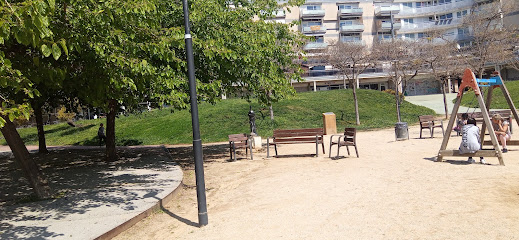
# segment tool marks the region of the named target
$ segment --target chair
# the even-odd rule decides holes
[[[329,156],[331,159],[331,150],[333,145],[338,145],[337,150],[337,158],[339,155],[339,151],[341,146],[346,146],[347,151],[350,156],[350,152],[348,146],[354,146],[357,157],[358,158],[359,156],[357,148],[356,139],[356,128],[345,128],[344,133],[344,135],[332,135],[330,138],[330,151]],[[338,136],[338,137],[337,141],[333,141],[334,136]]]
[[[423,116],[419,116],[420,128],[420,138],[422,138],[422,133],[423,129],[429,129],[429,130],[431,134],[431,138],[433,138],[434,130],[434,128],[436,128],[440,127],[442,129],[442,133],[444,136],[445,132],[444,134],[443,122],[441,120],[439,124],[435,123],[435,121],[434,116],[430,115],[421,115]]]
[[[228,135],[229,139],[230,157],[232,161],[233,159],[233,152],[234,154],[234,161],[236,161],[236,149],[239,148],[245,148],[246,152],[246,157],[247,159],[247,154],[249,149],[250,149],[251,155],[251,160],[253,160],[253,156],[252,149],[251,141],[249,141],[249,137],[244,133],[240,134],[234,134]]]

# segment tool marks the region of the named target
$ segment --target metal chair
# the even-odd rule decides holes
[[[332,135],[330,138],[330,151],[329,156],[331,159],[331,149],[333,145],[338,145],[337,150],[337,158],[339,155],[339,151],[341,146],[346,146],[347,151],[350,156],[350,152],[348,146],[353,146],[355,149],[355,151],[358,159],[359,156],[357,148],[356,139],[356,128],[345,128],[344,133],[344,135]],[[337,141],[333,141],[333,137],[338,137]]]
[[[252,149],[251,141],[249,141],[249,137],[244,133],[241,134],[234,134],[228,135],[229,139],[230,157],[231,160],[233,160],[233,152],[234,154],[234,161],[236,161],[236,149],[239,148],[245,148],[246,152],[246,159],[247,157],[247,153],[250,148],[251,160],[253,160],[253,156]]]

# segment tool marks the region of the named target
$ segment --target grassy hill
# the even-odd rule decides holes
[[[337,127],[338,131],[348,126],[355,126],[355,118],[352,93],[351,89],[327,91],[300,93],[290,99],[274,104],[275,122],[270,121],[268,109],[260,109],[258,104],[252,102],[252,107],[256,114],[256,123],[259,135],[265,137],[271,136],[273,129],[307,128],[322,127],[322,112],[335,112],[337,119]],[[166,108],[126,117],[122,116],[116,119],[116,140],[118,145],[128,145],[171,144],[192,143],[191,116],[189,110],[175,111]],[[228,134],[249,132],[248,115],[249,103],[241,99],[228,99],[214,105],[203,103],[199,105],[200,129],[203,142],[212,142],[227,141]],[[358,90],[358,94],[361,124],[358,129],[373,129],[391,127],[397,122],[396,111],[394,103],[394,96],[383,92],[370,90]],[[99,123],[106,123],[104,119],[78,121],[75,128],[70,126],[65,123],[45,126],[47,145],[97,145],[96,135]],[[418,115],[435,114],[431,109],[404,102],[401,107],[402,119],[410,124],[417,122]],[[19,133],[28,145],[37,145],[37,133],[35,128],[19,129]]]
[[[500,88],[496,88],[493,92],[492,97],[490,109],[510,109],[506,101]],[[506,81],[505,84],[510,94],[512,100],[516,108],[519,107],[519,81]],[[475,96],[472,90],[470,90],[464,94],[461,105],[474,108],[480,108],[477,99],[473,96]],[[483,88],[486,96],[489,88]],[[452,101],[455,102],[455,100]]]

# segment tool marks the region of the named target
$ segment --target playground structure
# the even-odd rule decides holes
[[[443,141],[437,157],[437,162],[442,162],[444,156],[463,157],[497,157],[499,161],[500,165],[504,165],[503,155],[502,153],[490,119],[489,112],[493,89],[499,87],[503,93],[504,96],[517,123],[519,119],[517,111],[511,99],[510,95],[499,74],[488,79],[477,79],[474,74],[470,69],[465,69],[455,104],[452,111]],[[472,88],[476,98],[477,98],[483,117],[483,125],[482,125],[480,138],[482,146],[483,146],[486,128],[489,132],[490,142],[494,149],[482,149],[474,153],[460,154],[458,150],[446,150],[446,149],[461,102],[466,87]],[[486,103],[483,98],[480,88],[487,87],[488,91],[486,98]],[[511,145],[515,144],[515,142],[510,144]]]

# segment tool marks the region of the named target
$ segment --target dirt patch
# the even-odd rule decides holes
[[[169,148],[173,159],[178,159],[184,169],[184,181],[186,185],[177,198],[165,205],[162,211],[146,219],[120,235],[115,239],[332,239],[463,239],[469,237],[475,239],[515,239],[519,234],[519,165],[519,147],[510,146],[510,151],[504,155],[506,166],[499,166],[497,158],[486,158],[490,165],[468,164],[465,158],[444,157],[445,162],[439,163],[434,161],[442,141],[441,134],[436,133],[434,138],[418,139],[419,133],[416,125],[410,129],[410,140],[395,141],[393,129],[365,132],[359,132],[358,137],[360,159],[352,156],[335,159],[328,158],[328,143],[325,154],[320,153],[319,157],[309,157],[305,155],[315,153],[315,145],[309,144],[281,145],[277,151],[284,156],[298,155],[303,157],[283,157],[267,159],[265,151],[255,153],[253,160],[243,158],[235,162],[228,161],[228,150],[225,144],[204,149],[205,171],[209,225],[198,229],[195,176],[188,147],[184,149]],[[447,149],[457,149],[461,140],[453,134]],[[347,155],[345,149],[341,149],[341,155]],[[334,146],[332,156],[337,153]]]

